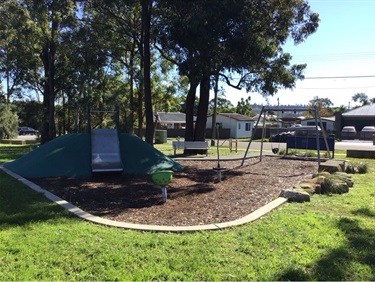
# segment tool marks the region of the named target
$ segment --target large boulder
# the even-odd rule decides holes
[[[288,199],[289,202],[300,202],[298,203],[306,202],[310,201],[310,197],[309,193],[306,192],[301,189],[296,189],[294,190],[288,189],[284,190],[282,190],[279,196],[280,197],[282,197]]]
[[[322,193],[325,194],[341,194],[349,192],[349,187],[347,183],[338,177],[337,177],[334,175],[330,176],[332,177],[327,177],[322,185]]]
[[[318,171],[325,171],[331,173],[337,172],[340,171],[345,171],[345,161],[341,160],[334,160],[332,159],[325,162],[320,163]]]

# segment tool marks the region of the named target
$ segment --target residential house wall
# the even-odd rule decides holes
[[[224,129],[229,128],[230,130],[230,138],[246,138],[251,137],[254,125],[254,121],[250,118],[245,116],[233,113],[221,113],[216,116],[216,122],[220,127]],[[207,118],[207,128],[212,128],[212,117]]]
[[[325,131],[330,133],[334,132],[335,128],[334,124],[335,124],[334,118],[321,118],[322,123]],[[315,122],[315,118],[309,118],[311,119],[306,119],[301,121],[301,125],[304,126],[315,126],[316,124]],[[320,122],[318,120],[318,126],[320,126]]]

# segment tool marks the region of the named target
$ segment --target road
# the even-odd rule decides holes
[[[335,143],[335,149],[348,150],[364,150],[375,151],[375,146],[372,141],[356,140],[343,140],[343,141]],[[266,150],[272,150],[272,148],[276,148],[283,149],[287,148],[285,143],[265,142],[263,144],[263,149]],[[261,142],[252,142],[250,146],[251,151],[252,150],[260,150],[261,146]],[[248,144],[248,142],[238,142],[238,148],[245,149],[247,148]]]

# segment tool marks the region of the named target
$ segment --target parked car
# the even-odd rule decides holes
[[[341,138],[344,139],[353,139],[355,138],[357,134],[356,130],[354,126],[344,126],[341,132]]]
[[[360,139],[364,139],[371,140],[373,139],[373,134],[375,134],[375,127],[373,126],[366,126],[364,127],[363,127],[360,133]]]
[[[295,130],[295,136],[316,136],[317,134],[317,130],[319,135],[321,134],[321,130],[320,126],[315,126],[315,125],[313,126],[306,126],[296,127]]]
[[[18,134],[21,135],[38,135],[39,133],[39,131],[29,127],[19,127],[18,130]]]
[[[283,132],[273,135],[269,138],[269,142],[286,142],[288,136],[293,136],[294,134],[294,132]]]

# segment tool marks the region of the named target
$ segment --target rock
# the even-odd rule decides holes
[[[330,177],[326,178],[324,183],[322,185],[322,193],[327,194],[340,194],[349,192],[349,188],[348,184],[339,178],[333,175]]]
[[[347,173],[355,174],[356,172],[356,170],[354,166],[352,165],[348,165],[345,170],[346,174]]]
[[[339,160],[334,160],[332,159],[325,162],[322,162],[319,166],[319,171],[324,171],[332,173],[339,171],[344,171],[345,169],[345,161]]]
[[[319,194],[321,189],[321,185],[317,180],[316,178],[313,179],[300,182],[297,186],[307,192],[311,195],[312,194],[318,193]]]
[[[351,175],[348,174],[344,172],[337,172],[332,176],[343,181],[346,183],[347,183],[348,187],[353,187],[354,185],[354,181],[352,179]]]
[[[317,176],[328,177],[331,175],[330,173],[326,171],[321,171],[323,172],[319,172]]]
[[[279,196],[279,197],[283,197],[288,199],[288,201],[293,202],[298,202],[302,203],[303,202],[310,201],[310,194],[302,190],[292,190],[286,189],[288,190],[282,190]]]

